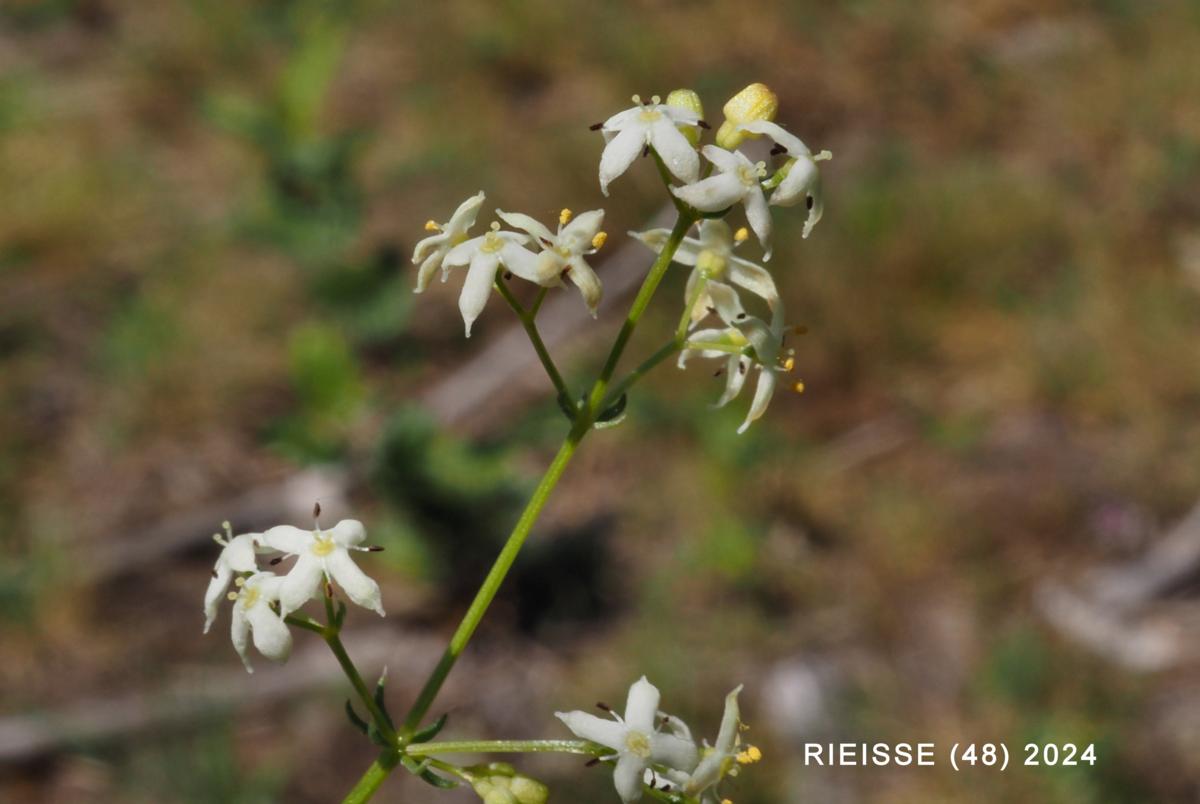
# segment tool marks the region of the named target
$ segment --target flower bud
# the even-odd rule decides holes
[[[698,117],[703,118],[703,108],[701,99],[695,91],[690,89],[676,89],[669,94],[666,100],[666,105],[687,110],[695,113]],[[699,144],[700,132],[695,126],[679,126],[680,130],[693,146]]]
[[[774,121],[778,106],[778,97],[763,83],[755,83],[748,86],[731,98],[725,105],[723,109],[726,118],[717,132],[716,141],[719,146],[728,150],[733,150],[747,138],[755,138],[759,135],[737,130],[738,126],[756,120]]]
[[[532,778],[518,774],[512,779],[510,791],[519,804],[546,804],[549,796],[549,790],[546,785]]]

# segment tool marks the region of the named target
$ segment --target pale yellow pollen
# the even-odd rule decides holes
[[[231,601],[235,601],[239,596],[237,592],[231,591],[227,593],[226,598]]]
[[[749,232],[747,228],[743,226],[736,231],[733,238],[736,243],[741,243],[745,241],[749,238]]]
[[[657,95],[653,95],[651,99],[652,104],[657,105],[661,104],[661,96]]]
[[[785,372],[789,372],[793,370],[795,365],[795,357],[788,357],[783,364],[783,369]]]
[[[494,253],[500,250],[504,244],[504,240],[498,234],[500,226],[498,222],[491,223],[491,230],[484,237],[483,242],[480,247],[480,251],[487,253]]]
[[[805,384],[801,381],[797,381],[793,386],[793,391],[798,394],[804,393],[805,389]]]
[[[438,232],[442,230],[442,228],[435,220],[429,219],[424,225],[425,231],[432,232]]]
[[[245,577],[238,576],[234,581],[234,585],[240,588],[245,585],[246,581]]]
[[[568,208],[564,208],[560,211],[559,218],[559,225],[562,226],[566,225],[571,219],[573,215],[572,211]]]
[[[630,730],[627,735],[625,741],[626,748],[633,754],[644,759],[649,758],[651,751],[651,745],[650,738],[646,735],[640,732]]]
[[[591,239],[591,244],[593,248],[598,249],[602,248],[606,241],[608,236],[605,231],[600,231]]]
[[[726,798],[722,800],[721,804],[733,804],[732,800],[727,798]]]
[[[333,552],[336,546],[331,536],[324,534],[316,534],[314,542],[311,548],[312,554],[319,557],[324,557]]]
[[[735,756],[738,763],[743,765],[756,763],[762,759],[762,753],[760,749],[753,745],[749,745],[746,749]]]
[[[241,597],[242,605],[244,609],[248,609],[254,606],[258,601],[261,595],[260,590],[258,586],[248,586],[242,590]]]
[[[641,95],[635,94],[631,97],[632,102],[636,105],[641,105],[642,103],[640,96]]]

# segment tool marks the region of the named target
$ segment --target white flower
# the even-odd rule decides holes
[[[779,294],[772,277],[763,267],[734,255],[733,250],[745,233],[742,229],[735,238],[726,222],[708,218],[700,223],[699,239],[684,237],[675,254],[674,261],[695,267],[688,279],[685,295],[685,302],[692,299],[697,284],[703,277],[707,281],[692,307],[691,316],[693,324],[704,318],[718,302],[728,299],[722,288],[728,289],[736,298],[736,293],[726,282],[731,282],[763,298],[772,310],[779,302]],[[657,252],[661,252],[669,236],[668,229],[655,229],[640,233],[630,232],[632,236]],[[743,311],[739,309],[726,311],[734,318]]]
[[[425,224],[426,231],[439,232],[418,242],[414,250],[412,260],[414,264],[420,263],[417,282],[414,292],[421,293],[426,289],[434,274],[439,268],[443,268],[443,282],[447,273],[443,265],[445,257],[454,247],[467,240],[467,233],[474,224],[479,210],[485,198],[485,192],[481,191],[460,204],[446,224],[438,224],[431,220]]]
[[[358,567],[349,555],[350,550],[368,551],[372,548],[360,546],[366,536],[364,526],[357,520],[342,520],[329,530],[306,530],[286,525],[276,526],[264,532],[261,537],[264,544],[281,552],[298,556],[298,560],[283,581],[279,593],[282,614],[286,616],[317,595],[324,581],[329,579],[337,583],[354,603],[384,616],[379,585]]]
[[[255,648],[264,656],[275,661],[285,661],[290,653],[292,642],[292,637],[282,617],[271,605],[279,600],[280,593],[285,579],[268,572],[259,572],[245,579],[238,578],[239,592],[230,592],[230,598],[235,600],[232,614],[231,639],[248,672],[253,672],[248,655],[248,637],[252,637]]]
[[[695,111],[661,103],[659,96],[654,96],[650,103],[643,104],[638,96],[633,96],[635,106],[612,116],[600,126],[607,145],[602,153],[599,169],[600,186],[604,195],[608,196],[608,185],[627,170],[643,149],[648,146],[654,148],[669,172],[685,183],[695,182],[699,174],[699,159],[695,149],[677,126],[696,126],[700,123],[700,117]]]
[[[494,222],[487,234],[463,242],[451,249],[443,262],[448,266],[470,265],[459,300],[459,306],[464,321],[466,336],[470,337],[472,325],[484,308],[492,290],[497,269],[502,266],[521,278],[543,285],[553,285],[560,281],[557,274],[545,276],[539,273],[535,254],[524,247],[530,238],[526,235],[499,230],[499,224]]]
[[[594,317],[602,294],[602,287],[599,279],[583,256],[595,253],[604,243],[607,235],[600,229],[605,214],[603,209],[589,211],[572,218],[570,210],[564,209],[560,214],[560,221],[557,232],[553,233],[540,222],[525,214],[496,211],[498,216],[511,227],[523,230],[535,238],[544,250],[537,256],[537,274],[545,277],[565,275],[578,287],[588,309]]]
[[[643,676],[630,687],[624,717],[612,713],[614,720],[603,719],[582,711],[560,712],[555,715],[577,736],[614,750],[615,754],[605,759],[616,759],[614,782],[622,801],[628,804],[641,798],[644,772],[654,763],[689,774],[694,769],[698,760],[697,750],[684,726],[682,731],[668,718],[658,711],[660,691]],[[662,733],[657,729],[661,724],[672,725],[672,734]]]
[[[803,198],[808,202],[808,213],[802,236],[806,239],[822,216],[823,208],[817,162],[831,159],[832,155],[827,149],[815,155],[800,139],[773,122],[762,120],[743,123],[739,129],[758,134],[765,134],[783,148],[790,160],[781,170],[786,172],[771,196],[770,203],[779,206],[793,206]]]
[[[228,521],[224,525],[226,532],[224,538],[219,534],[214,534],[214,538],[223,548],[214,566],[212,577],[206,590],[204,606],[205,618],[204,633],[208,633],[217,616],[219,604],[224,595],[234,573],[252,573],[257,571],[255,556],[261,534],[249,533],[233,536]]]
[[[726,209],[739,202],[744,204],[748,222],[764,248],[764,261],[769,261],[771,254],[769,240],[771,232],[771,217],[760,181],[766,176],[765,162],[753,163],[742,153],[723,149],[714,145],[705,145],[702,151],[706,158],[717,167],[718,173],[702,180],[672,190],[675,196],[696,209],[705,212],[714,212]]]
[[[744,433],[751,423],[763,415],[777,387],[779,374],[792,370],[794,359],[789,356],[781,362],[783,339],[787,331],[783,324],[782,305],[776,305],[770,325],[756,317],[746,316],[741,320],[727,316],[729,306],[718,304],[717,311],[727,326],[723,329],[697,330],[689,335],[688,346],[681,352],[678,362],[679,368],[684,368],[689,357],[695,353],[704,358],[725,359],[726,389],[715,406],[720,408],[739,395],[751,366],[759,370],[755,394],[746,417],[737,432]],[[803,391],[803,384],[797,383],[794,390]]]
[[[714,789],[725,776],[737,774],[739,765],[750,764],[761,759],[762,754],[755,746],[749,746],[742,751],[740,736],[741,726],[737,698],[742,688],[740,685],[726,696],[724,713],[715,746],[705,747],[698,765],[690,775],[679,783],[678,790],[687,796],[697,796],[704,792],[706,801],[717,801]]]

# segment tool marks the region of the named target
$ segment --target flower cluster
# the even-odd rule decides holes
[[[376,551],[382,548],[363,545],[367,534],[358,520],[344,520],[324,531],[317,522],[310,531],[283,524],[260,533],[254,532],[234,536],[228,522],[224,523],[225,534],[215,534],[214,539],[223,547],[214,567],[204,602],[205,619],[204,632],[208,633],[216,619],[221,598],[232,600],[231,636],[234,647],[249,672],[253,672],[248,655],[248,643],[252,640],[256,649],[270,660],[284,661],[291,651],[292,639],[285,621],[287,616],[311,600],[325,593],[326,583],[335,582],[352,602],[384,616],[379,585],[360,569],[349,555],[350,551]],[[272,555],[268,565],[275,567],[288,556],[297,560],[285,576],[260,570],[256,561],[260,555]],[[226,593],[232,580],[238,590]]]
[[[615,762],[614,785],[624,804],[639,801],[646,786],[708,802],[719,802],[717,787],[726,776],[736,775],[740,766],[758,761],[763,754],[754,746],[741,747],[741,732],[745,729],[740,720],[737,699],[742,687],[735,688],[726,698],[724,713],[716,743],[697,746],[687,725],[679,718],[659,710],[660,691],[643,676],[630,687],[623,717],[602,705],[611,718],[602,718],[583,711],[560,712],[555,714],[575,735],[615,752],[600,759]]]

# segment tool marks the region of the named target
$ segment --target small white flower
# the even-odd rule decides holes
[[[470,265],[459,300],[459,307],[464,321],[466,337],[470,337],[472,325],[486,305],[495,281],[497,269],[501,266],[517,276],[541,285],[554,285],[560,282],[558,275],[546,276],[539,273],[536,255],[523,246],[531,239],[526,235],[500,230],[498,223],[493,222],[488,234],[465,241],[452,249],[443,260],[448,267]]]
[[[223,548],[214,566],[212,577],[206,590],[204,606],[205,618],[204,633],[208,633],[217,616],[219,604],[224,595],[234,573],[252,573],[257,571],[255,556],[261,534],[249,533],[233,536],[228,521],[224,525],[226,532],[224,538],[219,534],[214,534],[214,538]]]
[[[641,798],[644,773],[653,763],[690,774],[698,762],[697,749],[685,727],[677,728],[682,722],[663,715],[658,711],[660,691],[643,676],[631,686],[623,718],[612,712],[613,720],[603,719],[582,711],[559,712],[555,715],[577,736],[609,748],[617,753],[605,759],[617,759],[613,782],[622,801],[628,804]],[[662,733],[658,727],[664,724],[672,726],[672,733]]]
[[[248,637],[252,637],[255,648],[264,656],[275,661],[286,661],[291,649],[293,639],[281,615],[270,604],[278,602],[284,579],[269,572],[259,572],[243,580],[238,578],[239,592],[230,592],[230,598],[234,600],[231,629],[231,639],[248,672],[253,672],[248,656]]]
[[[594,317],[602,295],[602,286],[599,279],[584,257],[596,253],[607,236],[601,229],[605,212],[601,209],[584,212],[572,219],[571,210],[564,209],[560,214],[560,222],[556,233],[529,215],[496,210],[498,216],[511,227],[523,230],[537,240],[543,250],[537,257],[537,274],[546,277],[566,275],[578,288],[588,309]]]
[[[689,357],[693,355],[713,359],[725,359],[726,389],[715,405],[720,408],[739,395],[751,366],[759,370],[755,394],[746,417],[737,432],[744,433],[752,423],[763,415],[777,387],[779,375],[792,369],[795,360],[789,356],[781,361],[782,341],[788,329],[783,325],[782,305],[776,305],[770,325],[756,317],[746,316],[740,320],[728,316],[729,305],[717,304],[717,311],[727,326],[723,329],[697,330],[689,335],[688,346],[681,352],[678,362],[679,368],[684,368]],[[804,385],[797,383],[794,388],[800,392]]]
[[[808,205],[808,213],[802,236],[806,239],[822,216],[823,208],[817,162],[832,159],[832,153],[826,149],[815,155],[800,139],[773,122],[761,120],[743,123],[737,128],[753,133],[766,135],[783,148],[790,160],[781,170],[787,171],[770,198],[770,203],[779,206],[792,206],[805,199]]]
[[[296,563],[283,581],[279,593],[282,614],[286,616],[317,595],[326,579],[336,582],[354,603],[384,616],[379,585],[360,569],[349,555],[350,550],[368,551],[372,548],[360,546],[366,537],[364,526],[357,520],[341,520],[332,529],[322,530],[318,527],[310,530],[284,525],[273,527],[262,534],[262,542],[269,547],[284,553],[298,556]]]
[[[726,696],[724,713],[715,745],[705,747],[698,765],[686,780],[681,781],[678,788],[684,795],[691,796],[705,795],[705,801],[717,801],[715,788],[724,777],[737,774],[739,765],[751,764],[760,760],[763,754],[756,747],[750,746],[742,750],[740,737],[741,725],[737,698],[742,688],[740,685]]]
[[[699,159],[695,149],[677,126],[697,126],[700,122],[700,116],[694,110],[662,104],[658,96],[654,96],[650,103],[643,104],[638,96],[633,96],[635,106],[612,116],[601,125],[601,131],[607,144],[602,154],[599,167],[600,186],[604,195],[608,196],[608,185],[627,170],[643,149],[648,146],[655,150],[670,173],[685,183],[695,182],[699,174]]]
[[[702,180],[672,190],[675,196],[696,209],[705,212],[714,212],[726,209],[739,202],[743,203],[750,228],[754,231],[765,251],[764,261],[769,261],[771,254],[769,241],[771,232],[771,217],[761,184],[766,175],[765,162],[753,163],[741,152],[729,151],[714,145],[705,145],[702,151],[705,157],[717,167],[718,173]]]
[[[738,305],[738,309],[727,309],[726,314],[734,318],[742,312],[735,292],[727,282],[741,287],[764,299],[772,310],[779,302],[779,294],[772,277],[763,267],[734,255],[733,251],[739,240],[732,234],[729,226],[722,220],[708,219],[701,222],[698,239],[685,237],[675,253],[674,261],[695,267],[689,276],[685,293],[685,303],[692,298],[697,283],[704,277],[707,281],[692,309],[691,318],[693,324],[701,320],[721,302],[725,302],[730,296],[721,289],[728,289]],[[655,229],[640,233],[630,232],[632,236],[657,252],[661,252],[669,236],[668,229]],[[744,237],[745,230],[740,231],[738,237]]]
[[[417,282],[414,292],[421,293],[426,289],[434,274],[440,267],[443,271],[443,281],[445,281],[447,272],[443,265],[445,257],[453,248],[466,240],[468,232],[475,222],[479,210],[485,198],[485,192],[481,191],[460,204],[447,223],[439,224],[431,220],[425,224],[426,231],[438,232],[417,242],[412,259],[413,264],[420,263]]]

